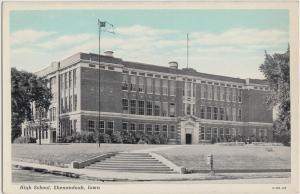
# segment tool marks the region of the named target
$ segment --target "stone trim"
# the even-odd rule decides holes
[[[70,168],[83,168],[87,166],[88,166],[93,163],[98,162],[107,158],[109,158],[117,154],[117,152],[113,152],[111,153],[107,153],[91,158],[84,161],[72,161],[70,165]]]

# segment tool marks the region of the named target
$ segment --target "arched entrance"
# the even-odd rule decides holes
[[[199,124],[194,120],[190,118],[189,119],[181,121],[181,144],[195,144],[199,143]]]

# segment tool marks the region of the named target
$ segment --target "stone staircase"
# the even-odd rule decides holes
[[[155,158],[154,158],[148,153],[127,153],[124,152],[116,154],[116,155],[106,159],[99,162],[94,163],[86,167],[86,168],[90,169],[101,170],[110,170],[117,171],[132,172],[153,173],[175,173],[172,169],[165,165]]]

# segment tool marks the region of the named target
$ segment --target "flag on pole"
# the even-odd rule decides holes
[[[115,34],[114,29],[114,28],[113,24],[108,23],[110,22],[104,21],[100,21],[98,18],[98,24],[100,28],[103,28],[103,31],[109,32],[110,33]]]

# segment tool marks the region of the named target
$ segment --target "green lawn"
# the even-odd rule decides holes
[[[278,146],[255,146],[251,145],[245,146],[201,145],[187,145],[185,146],[166,150],[156,151],[156,153],[160,154],[171,161],[180,166],[183,166],[193,170],[208,170],[209,168],[206,163],[206,159],[208,154],[214,154],[214,165],[215,169],[234,169],[238,170],[243,169],[291,169],[291,151],[290,147]],[[268,151],[271,147],[273,151]]]
[[[58,162],[68,164],[74,161],[82,161],[91,157],[96,156],[102,153],[126,151],[142,149],[157,147],[158,145],[136,144],[101,144],[101,148],[99,150],[98,144],[65,144],[61,145],[57,144],[48,144],[43,145],[31,144],[12,144],[12,158],[19,158],[37,160],[42,160]],[[159,145],[160,147],[165,145]]]

